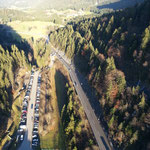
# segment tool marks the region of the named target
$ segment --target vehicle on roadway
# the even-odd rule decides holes
[[[23,141],[24,137],[24,135],[21,135],[20,137],[20,141]]]
[[[27,118],[27,112],[23,112],[21,116],[22,120],[23,119]]]
[[[27,106],[23,106],[22,110],[27,110]]]
[[[34,133],[32,136],[32,138],[38,138],[38,134]]]
[[[36,108],[39,108],[39,104],[37,102],[35,105]]]
[[[23,132],[24,131],[21,127],[20,129],[19,127],[18,132]]]
[[[34,127],[33,125],[34,128],[39,127],[38,123],[34,123]]]
[[[39,108],[35,108],[35,111],[39,111]]]
[[[74,83],[73,81],[74,86],[78,86],[75,80]]]
[[[33,109],[33,104],[31,104],[31,109]]]
[[[26,120],[26,118],[22,118],[20,122],[21,123],[26,123],[27,118]]]
[[[33,138],[32,141],[33,142],[37,142],[40,141],[36,138]]]
[[[39,104],[40,102],[41,101],[36,101],[36,104]]]
[[[32,142],[32,146],[33,148],[38,146],[38,142]]]
[[[33,133],[38,133],[38,129],[37,128],[33,128]]]

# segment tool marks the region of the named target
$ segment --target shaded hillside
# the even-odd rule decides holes
[[[143,150],[147,149],[149,138],[150,140],[150,104],[148,100],[149,98],[145,91],[149,91],[148,89],[150,81],[150,16],[149,12],[150,8],[150,2],[146,1],[142,5],[100,17],[86,19],[74,23],[49,34],[51,43],[65,52],[68,57],[73,59],[75,64],[82,73],[86,75],[91,84],[96,88],[100,104],[103,109],[104,120],[106,120],[110,139],[111,138],[115,146],[125,149],[132,149]],[[144,86],[148,86],[146,90],[142,90]]]
[[[9,26],[2,24],[0,24],[0,44],[5,50],[7,49],[11,51],[11,47],[12,45],[16,45],[20,50],[24,50],[24,52],[29,61],[33,63],[35,62],[33,57],[33,53],[32,49],[26,40],[22,39],[20,35],[15,32],[17,31],[15,31]]]
[[[99,5],[96,7],[99,9],[111,9],[115,10],[122,9],[124,8],[133,6],[137,4],[138,3],[144,2],[144,0],[108,0],[104,1],[100,1]]]
[[[1,24],[0,29],[0,73],[0,143],[5,132],[7,125],[7,121],[10,115],[12,108],[12,104],[14,100],[13,97],[13,91],[15,91],[18,87],[18,83],[15,81],[17,73],[20,68],[30,68],[28,56],[29,52],[29,45],[28,45],[22,41],[20,43],[14,39],[11,35],[10,33],[8,37],[6,30],[2,30],[5,28],[6,29],[11,29],[7,26],[3,25],[3,27]],[[15,33],[17,37],[18,36],[19,37],[20,36]]]

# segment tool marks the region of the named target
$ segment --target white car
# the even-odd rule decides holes
[[[23,142],[24,137],[22,134],[20,137],[21,142],[22,140]]]
[[[35,135],[32,136],[32,138],[37,138],[39,136],[35,134]]]
[[[19,132],[23,132],[23,129],[21,128],[18,129]]]
[[[40,140],[36,139],[31,140],[34,142],[38,142]]]

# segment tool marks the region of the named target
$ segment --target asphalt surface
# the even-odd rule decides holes
[[[63,63],[68,70],[73,83],[79,98],[86,114],[92,129],[96,140],[100,150],[111,150],[113,149],[110,145],[107,137],[106,136],[104,131],[99,121],[96,116],[95,111],[96,110],[92,108],[90,103],[90,99],[93,97],[88,98],[87,93],[85,93],[82,87],[84,87],[84,85],[86,89],[86,84],[85,86],[84,83],[79,81],[78,73],[77,72],[74,67],[67,63],[63,58],[63,56],[61,56],[54,50],[56,49],[52,49],[52,52],[55,52],[55,56]],[[92,96],[93,95],[92,91],[89,91],[90,95]],[[82,83],[82,86],[81,85]]]
[[[19,150],[32,150],[32,135],[33,125],[33,121],[32,117],[34,116],[34,109],[36,97],[36,92],[37,86],[38,76],[39,72],[37,71],[34,72],[34,77],[32,86],[31,91],[30,99],[28,107],[27,120],[27,128],[25,132],[24,139],[19,148]],[[31,104],[33,104],[33,108],[31,110]]]

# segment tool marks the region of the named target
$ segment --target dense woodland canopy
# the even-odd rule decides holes
[[[0,117],[0,141],[1,143],[1,139],[5,132],[7,121],[7,120],[10,115],[12,107],[13,99],[13,91],[17,89],[18,88],[18,84],[16,84],[15,77],[17,73],[20,68],[25,68],[29,69],[30,67],[28,56],[29,52],[30,54],[29,47],[26,43],[25,41],[19,41],[14,39],[11,33],[7,34],[6,30],[10,27],[3,25],[1,25],[0,28]]]
[[[2,48],[4,47],[0,46],[0,83],[0,120],[0,142],[1,140],[1,136],[5,133],[2,133],[6,131],[3,129],[7,126],[6,125],[4,122],[6,121],[10,114],[13,100],[12,95],[13,90],[17,88],[17,86],[15,82],[15,74],[19,68],[24,67],[30,67],[27,59],[23,50],[19,50],[15,45],[12,45],[11,50],[4,49]]]
[[[133,8],[128,9],[99,17],[84,19],[82,21],[74,22],[63,28],[61,28],[56,31],[50,33],[50,41],[57,47],[64,51],[69,58],[73,59],[75,64],[82,73],[86,75],[90,83],[96,89],[100,104],[103,109],[104,120],[107,124],[109,136],[114,142],[114,145],[123,149],[129,149],[146,150],[150,137],[150,107],[149,94],[150,72],[150,12],[149,14],[150,6],[150,2],[148,1],[139,6],[138,5]]]
[[[67,82],[66,85],[65,89],[67,94],[66,103],[63,107],[61,111],[61,120],[64,132],[65,142],[66,148],[69,150],[75,149],[73,150],[81,149],[85,149],[88,147],[92,148],[93,145],[96,145],[96,143],[91,130],[87,125],[85,125],[86,116],[84,112],[83,107],[80,107],[81,104],[76,96],[75,92],[70,86]]]
[[[150,2],[147,1],[139,6],[121,11],[115,12],[110,14],[106,14],[101,17],[88,18],[75,22],[71,22],[65,27],[50,33],[50,40],[53,45],[64,51],[69,58],[73,59],[76,66],[88,79],[92,86],[96,89],[98,98],[103,111],[104,120],[107,124],[109,136],[113,141],[114,145],[122,149],[129,149],[146,150],[150,137],[150,103],[149,99],[150,67]],[[30,68],[30,63],[40,67],[44,67],[50,53],[50,45],[47,45],[43,39],[36,41],[32,39],[29,41],[22,40],[19,35],[12,36],[16,33],[7,32],[9,27],[2,25],[1,24],[0,29],[0,94],[0,142],[5,131],[3,122],[9,117],[13,100],[12,95],[12,91],[17,88],[17,84],[15,82],[15,76],[18,70],[22,67]],[[76,142],[74,137],[78,136],[80,129],[77,125],[71,126],[74,122],[74,118],[78,118],[77,114],[71,112],[76,112],[72,91],[68,86],[68,102],[65,107],[67,108],[69,113],[62,111],[62,120],[68,144],[71,148],[83,146],[81,143]],[[5,23],[9,21],[18,20],[29,20],[28,16],[24,13],[19,11],[1,9],[2,18],[1,23]],[[75,9],[82,8],[89,4],[95,4],[96,0],[90,1],[91,0],[74,1],[62,0],[61,3],[53,1],[53,3],[66,5]],[[68,118],[68,122],[65,122],[64,117]],[[35,20],[40,18],[42,16],[35,18]],[[49,9],[52,6],[47,5]],[[71,136],[72,140],[68,141]]]

